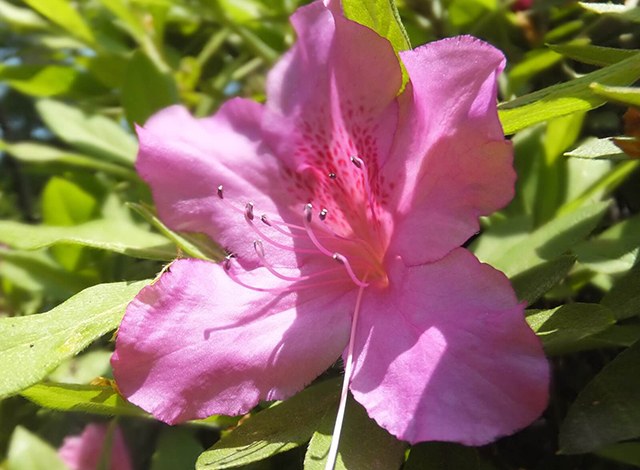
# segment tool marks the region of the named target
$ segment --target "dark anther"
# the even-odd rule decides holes
[[[223,185],[219,185],[217,190],[217,194],[220,199],[223,199]]]
[[[323,208],[319,214],[319,217],[321,221],[324,221],[326,219],[328,212],[328,211],[325,207],[324,210]]]
[[[254,219],[253,208],[254,206],[252,202],[249,202],[245,207],[245,215],[249,220],[253,220]]]
[[[306,218],[307,222],[311,222],[312,218],[312,208],[313,208],[311,203],[307,203],[309,204],[306,204],[303,210],[303,213]]]
[[[336,173],[332,172],[330,173],[328,174],[330,175],[328,175],[330,179],[336,179],[337,176]]]
[[[350,161],[359,169],[360,169],[362,165],[362,161],[357,157],[354,156],[350,157]]]

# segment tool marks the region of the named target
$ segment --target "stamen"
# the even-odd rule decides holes
[[[265,241],[279,248],[283,249],[287,251],[295,252],[308,253],[318,253],[318,250],[311,250],[300,248],[295,248],[288,246],[282,244],[272,239],[263,233],[253,222],[253,206],[250,202],[248,205],[247,203],[247,208],[244,212],[245,220],[250,227]],[[286,234],[290,236],[292,234]]]
[[[340,264],[344,265],[352,281],[357,285],[362,288],[366,287],[370,284],[360,281],[355,274],[347,258],[339,253],[333,254],[333,259],[340,263]]]
[[[335,424],[330,447],[326,461],[325,470],[334,470],[340,438],[340,436],[343,424],[349,387],[353,366],[353,353],[355,341],[355,334],[363,295],[364,287],[360,287],[357,298],[352,321],[348,350],[345,366],[345,371],[338,411]],[[368,279],[369,271],[364,275],[364,280]]]
[[[250,202],[246,204],[245,209],[245,217],[252,221],[254,218],[253,210],[254,206],[255,205],[251,202]]]
[[[327,216],[328,212],[329,211],[325,208],[323,208],[319,214],[319,219],[324,222]]]
[[[230,203],[224,199],[223,186],[224,185],[219,185],[217,190],[217,194],[219,198],[225,205],[229,207],[233,210],[240,213],[243,213],[243,210],[234,206],[234,205]]]
[[[282,293],[293,292],[312,288],[316,288],[328,285],[344,282],[340,279],[323,282],[301,285],[294,285],[290,287],[276,288],[261,288],[248,285],[239,279],[231,270],[231,257],[227,256],[223,262],[223,266],[225,273],[229,276],[231,280],[243,287],[252,290],[260,292],[269,292]]]
[[[281,279],[289,281],[303,281],[326,274],[332,273],[333,272],[342,271],[342,268],[337,268],[321,271],[308,275],[296,277],[292,277],[283,275],[276,271],[268,262],[265,255],[264,250],[262,243],[257,239],[254,243],[254,248],[258,257],[266,269],[275,276]]]
[[[332,173],[328,173],[330,174],[328,175],[330,179],[336,179],[337,177],[336,173],[330,172]]]
[[[333,256],[333,252],[330,251],[323,246],[319,241],[313,231],[310,225],[312,218],[312,204],[309,203],[304,206],[303,213],[303,223],[309,237],[314,245],[324,254],[331,257]]]
[[[320,226],[323,230],[333,237],[339,239],[343,241],[357,243],[364,247],[371,255],[375,256],[375,251],[371,245],[363,239],[354,237],[355,238],[350,238],[342,236],[338,234],[333,230],[329,226],[326,222],[326,220],[328,213],[328,209],[322,209],[319,215],[319,219],[323,222]]]

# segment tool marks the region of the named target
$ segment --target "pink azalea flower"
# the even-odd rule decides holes
[[[81,435],[66,437],[58,452],[59,456],[71,470],[97,470],[103,452],[103,448],[107,435],[108,425],[90,424],[84,430]],[[122,433],[119,428],[116,428],[112,443],[109,470],[132,470],[131,462],[127,448]]]
[[[496,110],[496,78],[504,66],[504,55],[493,47],[470,36],[447,39],[399,53],[411,80],[400,95],[402,72],[390,43],[368,28],[346,19],[337,9],[316,3],[299,9],[291,19],[300,39],[268,75],[266,106],[246,99],[232,99],[210,118],[195,120],[179,105],[160,112],[138,131],[140,142],[137,169],[151,187],[161,219],[175,230],[206,233],[235,255],[218,264],[196,259],[179,259],[152,285],[144,288],[128,308],[118,335],[112,363],[117,384],[128,399],[169,424],[217,414],[246,414],[260,400],[286,399],[311,382],[343,354],[347,369],[344,377],[355,399],[365,407],[372,418],[398,438],[412,442],[435,440],[481,445],[526,426],[539,416],[547,404],[549,370],[541,345],[523,318],[523,309],[505,276],[459,247],[479,229],[478,218],[505,206],[513,198],[515,176],[510,142],[505,141]]]

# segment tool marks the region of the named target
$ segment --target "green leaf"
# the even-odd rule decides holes
[[[606,138],[600,139],[592,137],[582,143],[579,147],[564,154],[565,156],[584,159],[599,159],[622,160],[627,160],[630,158],[613,142],[612,138]],[[621,139],[625,137],[617,137]]]
[[[24,317],[0,319],[0,396],[5,396],[22,390],[42,380],[64,360],[80,352],[94,340],[117,327],[121,320],[127,305],[149,281],[139,281],[97,285],[87,289],[46,313]]]
[[[129,256],[146,259],[169,260],[175,259],[178,255],[176,248],[164,236],[147,231],[134,225],[124,224],[120,220],[101,219],[74,226],[57,226],[31,225],[10,221],[0,221],[0,242],[15,248],[26,250],[33,250],[59,244],[78,245],[120,253]]]
[[[59,137],[70,145],[77,148],[86,153],[129,165],[133,164],[137,150],[137,144],[125,130],[111,119],[98,115],[87,115],[77,108],[53,100],[41,100],[36,103],[36,107],[45,124]]]
[[[161,222],[152,208],[139,204],[128,203],[127,206],[133,209],[152,225],[161,233],[171,240],[182,250],[191,257],[214,261],[218,261],[225,257],[225,252],[207,237],[203,234],[193,233],[179,233],[171,230]]]
[[[622,325],[616,324],[610,326],[603,331],[585,339],[580,342],[577,349],[581,350],[628,347],[640,340],[640,324],[634,323],[627,323]]]
[[[203,450],[202,446],[188,429],[172,427],[163,429],[157,442],[155,451],[152,458],[151,470],[181,470],[194,469],[198,457]]]
[[[636,466],[636,467],[640,467],[640,442],[627,442],[625,443],[615,444],[607,447],[596,452],[598,456],[618,462]]]
[[[529,306],[547,292],[559,282],[564,279],[574,265],[577,258],[572,255],[564,255],[552,260],[536,266],[518,274],[510,280],[520,302],[526,301]]]
[[[637,342],[619,355],[600,372],[581,392],[570,408],[560,429],[559,444],[561,452],[567,454],[585,453],[595,451],[605,446],[624,440],[640,437],[640,342]]]
[[[91,29],[84,20],[82,16],[75,10],[70,1],[66,0],[22,0],[39,13],[65,29],[73,35],[85,41],[90,44],[94,43],[95,39]]]
[[[408,35],[403,25],[394,0],[343,0],[342,4],[344,11],[346,17],[372,29],[384,38],[388,39],[396,52],[410,49],[411,47]]]
[[[161,109],[179,102],[177,86],[173,77],[170,73],[161,71],[157,66],[142,50],[135,52],[126,69],[122,92],[122,102],[129,124],[133,128],[135,124],[143,125],[150,116]]]
[[[640,53],[617,63],[562,84],[554,85],[499,105],[499,116],[506,134],[508,135],[537,123],[583,110],[589,110],[603,105],[607,100],[596,94],[589,88],[591,83],[597,82],[607,85],[629,85],[640,78]]]
[[[131,7],[127,5],[121,0],[98,0],[119,19],[125,24],[128,30],[135,39],[140,43],[144,41],[143,39],[146,35],[144,26],[141,20],[132,12]]]
[[[311,387],[286,400],[252,416],[219,441],[211,448],[200,455],[196,465],[196,470],[210,470],[231,468],[259,461],[302,445],[311,438],[328,409],[339,400],[340,379],[326,381]]]
[[[412,446],[404,470],[480,470],[480,463],[476,449],[472,447],[466,447],[460,444],[443,442],[426,442]]]
[[[637,266],[624,277],[616,282],[611,290],[605,296],[600,303],[610,309],[618,320],[622,320],[636,316],[640,314],[640,266]]]
[[[525,215],[505,219],[492,224],[481,233],[471,244],[469,248],[482,262],[491,263],[497,259],[506,251],[511,247],[516,246],[529,236],[533,226],[531,217]]]
[[[548,310],[533,310],[525,311],[527,322],[540,338],[546,353],[550,355],[556,355],[583,349],[578,346],[582,340],[605,330],[615,322],[613,314],[609,309],[598,304],[572,303]]]
[[[512,68],[508,75],[509,79],[509,89],[515,92],[523,85],[538,74],[548,69],[558,63],[562,60],[562,55],[552,50],[537,50],[529,51],[522,60]]]
[[[379,427],[373,419],[369,418],[365,409],[350,396],[346,407],[343,427],[335,466],[335,470],[366,470],[377,469],[392,470],[400,468],[404,459],[405,444],[391,435],[385,430]],[[327,456],[331,443],[338,407],[337,402],[333,407],[329,408],[316,431],[311,439],[305,456],[304,470],[325,470]]]
[[[633,50],[596,46],[588,44],[577,44],[569,43],[567,44],[548,44],[547,46],[554,51],[559,53],[571,59],[584,63],[599,66],[603,66],[612,65],[621,61],[629,58],[636,54],[640,53],[640,50]]]
[[[589,11],[602,15],[611,15],[626,20],[636,22],[640,22],[640,7],[633,7],[620,4],[604,3],[585,3],[579,2],[580,6]]]
[[[95,350],[71,358],[63,362],[48,376],[48,380],[70,384],[88,384],[98,377],[111,373],[110,359],[112,354],[111,351],[103,350]]]
[[[96,85],[97,90],[100,90],[99,84],[95,83],[88,75],[71,66],[53,65],[38,65],[26,64],[24,65],[0,65],[0,79],[19,92],[32,96],[39,97],[50,97],[62,95],[66,95],[78,90],[87,90],[89,85]]]
[[[52,258],[49,253],[39,252],[27,252],[11,250],[0,248],[0,277],[8,280],[17,286],[30,292],[45,295],[60,300],[65,299],[90,285],[92,280],[67,271]]]
[[[590,86],[591,90],[598,95],[605,98],[609,101],[615,101],[628,106],[640,107],[640,88],[628,87],[622,87],[604,86],[598,83],[592,83]]]
[[[18,426],[13,433],[9,446],[6,465],[8,470],[69,470],[68,468],[60,458],[54,448],[34,434],[31,433],[21,426]]]
[[[21,395],[39,406],[50,409],[64,411],[73,411],[104,415],[149,416],[146,412],[126,401],[110,386],[101,386],[55,383],[41,383],[32,386],[20,392]]]
[[[49,23],[31,9],[18,7],[4,0],[0,0],[0,18],[1,18],[15,28],[21,29],[22,28],[32,30],[44,30],[49,29]]]
[[[483,261],[487,262],[511,277],[546,261],[551,260],[565,253],[589,234],[595,227],[607,209],[609,203],[604,202],[586,206],[566,215],[552,220],[539,228],[521,241],[501,252],[496,252],[492,257],[486,257]]]
[[[141,181],[136,172],[122,165],[103,161],[94,157],[84,155],[33,142],[21,142],[9,144],[0,139],[0,149],[6,151],[16,159],[26,163],[35,164],[39,164],[58,163],[95,171],[102,171],[134,181]]]
[[[611,227],[596,237],[575,246],[572,251],[577,255],[580,263],[597,272],[612,274],[625,272],[635,265],[640,253],[640,215],[636,215]]]

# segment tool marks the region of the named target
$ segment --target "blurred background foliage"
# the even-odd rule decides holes
[[[124,430],[136,469],[175,470],[193,468],[198,455],[217,441],[217,447],[202,456],[199,468],[227,468],[226,457],[255,470],[318,468],[309,458],[321,441],[323,408],[313,386],[301,399],[259,412],[244,424],[266,447],[246,454],[247,437],[231,431],[238,419],[219,417],[170,429],[119,398],[110,377],[111,334],[126,304],[142,285],[94,288],[85,295],[95,303],[88,312],[69,301],[51,313],[51,344],[33,364],[20,355],[42,339],[36,327],[24,326],[20,339],[10,335],[9,322],[52,309],[89,286],[154,278],[167,262],[180,255],[217,260],[221,253],[214,243],[194,234],[174,234],[155,218],[149,190],[134,171],[136,144],[134,129],[160,108],[180,102],[201,118],[214,113],[223,101],[235,95],[264,101],[265,73],[296,40],[287,18],[303,1],[289,0],[0,0],[0,318],[0,375],[0,451],[0,468],[16,470],[64,469],[52,449],[89,422],[117,420]],[[483,220],[483,231],[468,244],[480,259],[508,273],[521,299],[529,303],[528,322],[540,335],[555,367],[551,403],[545,415],[526,430],[478,450],[436,443],[415,446],[409,453],[404,469],[620,469],[640,466],[640,389],[637,340],[640,336],[640,271],[635,267],[640,251],[640,175],[637,171],[640,95],[635,88],[623,88],[640,78],[640,10],[634,5],[580,4],[563,0],[403,0],[396,4],[412,47],[445,37],[472,33],[505,51],[509,64],[500,81],[501,118],[514,143],[518,176],[516,199],[506,209]],[[351,435],[345,430],[343,452],[360,454],[361,463],[348,469],[370,469],[394,446],[378,435],[369,419],[353,410]],[[388,1],[344,1],[348,16],[382,30],[384,25],[361,13],[390,7]],[[321,424],[299,431],[289,418],[302,415]],[[120,313],[103,321],[96,316],[114,308]],[[407,40],[399,34],[390,38],[398,50]],[[305,461],[305,445],[314,436]],[[338,365],[325,378],[340,374]],[[574,87],[553,87],[566,81]]]

